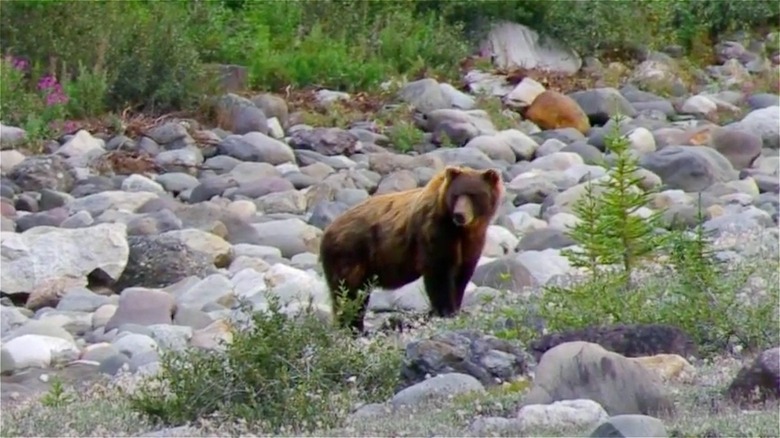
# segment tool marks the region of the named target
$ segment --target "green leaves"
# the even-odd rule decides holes
[[[615,155],[615,163],[606,176],[594,181],[585,182],[583,197],[573,208],[574,212],[581,220],[573,229],[570,234],[583,250],[578,252],[566,249],[564,254],[571,258],[572,266],[587,267],[593,275],[599,275],[599,266],[619,264],[628,279],[633,269],[643,258],[650,257],[662,245],[662,238],[654,232],[660,225],[660,211],[647,218],[642,217],[638,212],[649,202],[652,192],[640,189],[640,182],[638,160],[630,150],[630,143],[627,138],[619,135],[618,127],[620,123],[615,123],[615,131],[606,138],[607,150]]]
[[[693,230],[661,231],[660,218],[663,210],[644,216],[640,214],[653,192],[640,189],[637,161],[626,138],[614,131],[607,139],[607,150],[614,154],[614,163],[606,176],[584,185],[584,194],[572,208],[581,221],[569,233],[580,248],[563,250],[573,266],[588,268],[588,275],[584,280],[565,287],[559,286],[545,288],[540,309],[551,331],[614,323],[657,323],[677,325],[698,341],[700,351],[705,355],[719,353],[736,343],[745,348],[759,348],[772,345],[780,335],[780,316],[777,312],[780,302],[776,261],[771,259],[747,262],[734,266],[723,265],[715,258],[710,241],[701,224],[704,220],[699,207],[698,226]],[[744,295],[756,277],[765,279],[770,286],[746,300]]]
[[[152,420],[165,424],[175,425],[215,416],[226,422],[245,422],[264,430],[279,432],[283,430],[309,431],[322,427],[335,427],[345,418],[354,402],[383,400],[392,395],[399,377],[401,354],[399,348],[376,341],[367,347],[346,332],[322,320],[308,308],[296,317],[286,316],[275,299],[270,299],[268,312],[255,312],[244,302],[239,311],[250,317],[247,323],[233,329],[233,341],[222,351],[208,351],[193,349],[163,354],[161,374],[149,381],[131,397],[132,407]]]

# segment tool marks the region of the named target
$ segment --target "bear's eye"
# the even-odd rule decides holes
[[[478,215],[483,215],[487,213],[491,201],[489,193],[480,193],[478,194],[470,195],[470,198],[474,207],[475,211]]]

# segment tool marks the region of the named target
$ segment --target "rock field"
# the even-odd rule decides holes
[[[60,373],[80,382],[100,373],[114,377],[121,370],[140,377],[157,371],[160,350],[190,347],[212,348],[228,336],[238,298],[247,299],[256,310],[267,309],[269,295],[278,297],[291,315],[310,298],[325,318],[331,314],[328,294],[318,266],[318,246],[325,226],[349,207],[372,195],[423,186],[437,170],[449,164],[502,170],[508,194],[495,223],[490,226],[482,260],[467,290],[465,308],[475,308],[479,297],[497,295],[503,289],[536,288],[575,271],[559,251],[574,244],[565,228],[577,221],[571,205],[582,196],[585,181],[605,176],[605,135],[613,128],[615,110],[626,116],[618,128],[640,160],[644,187],[661,189],[639,215],[665,207],[664,223],[695,224],[699,192],[705,217],[704,228],[715,233],[720,260],[729,261],[777,253],[780,182],[780,96],[737,90],[761,69],[776,68],[723,50],[720,64],[700,73],[708,83],[722,86],[692,94],[686,91],[670,66],[675,60],[663,53],[653,53],[633,70],[628,83],[615,88],[598,82],[595,87],[565,94],[550,90],[529,77],[512,86],[500,76],[475,70],[466,74],[467,91],[428,78],[404,84],[394,104],[407,103],[418,109],[415,121],[426,137],[412,152],[400,153],[369,120],[346,127],[310,127],[277,95],[261,94],[248,98],[226,93],[217,103],[218,128],[207,127],[188,119],[166,119],[138,134],[108,136],[83,130],[48,142],[37,156],[17,148],[26,134],[18,127],[2,126],[0,133],[0,207],[2,403],[7,403],[46,389],[40,372]],[[630,414],[661,415],[674,407],[662,383],[639,362],[591,344],[566,343],[546,352],[538,367],[525,353],[476,332],[443,332],[440,343],[474,361],[474,367],[449,367],[423,343],[406,353],[418,356],[420,369],[407,368],[409,384],[385,404],[361,407],[354,418],[370,418],[388,407],[415,404],[441,394],[485,392],[492,379],[534,374],[529,403],[513,418],[482,416],[471,424],[470,434],[502,433],[558,424],[668,433],[657,419]],[[370,310],[424,312],[428,305],[419,281],[395,291],[375,290],[371,296]],[[501,97],[507,106],[526,115],[514,128],[497,129],[493,113],[475,107],[479,90]],[[740,378],[747,381],[779,376],[776,347],[746,366]],[[648,364],[679,380],[691,364],[672,354]],[[323,89],[315,94],[324,108],[349,95]],[[645,91],[664,79],[671,85],[669,97]],[[581,388],[583,366],[597,377],[586,391]],[[584,67],[603,77],[617,65],[590,65]],[[610,374],[597,366],[607,360],[615,366]],[[379,326],[376,314],[367,325]],[[441,374],[426,380],[428,371]],[[445,136],[452,144],[439,146]]]

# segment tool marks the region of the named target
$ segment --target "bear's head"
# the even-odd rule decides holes
[[[504,187],[501,174],[496,169],[478,170],[465,167],[448,166],[445,170],[444,199],[449,214],[454,224],[459,227],[467,227],[478,224],[483,224],[492,220],[501,202],[504,192]]]

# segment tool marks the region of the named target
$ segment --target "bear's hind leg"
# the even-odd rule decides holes
[[[370,296],[368,291],[361,288],[348,287],[344,286],[345,293],[339,295],[338,299],[343,301],[333,306],[337,313],[336,318],[340,327],[351,329],[356,336],[364,333],[364,320],[368,305]]]

